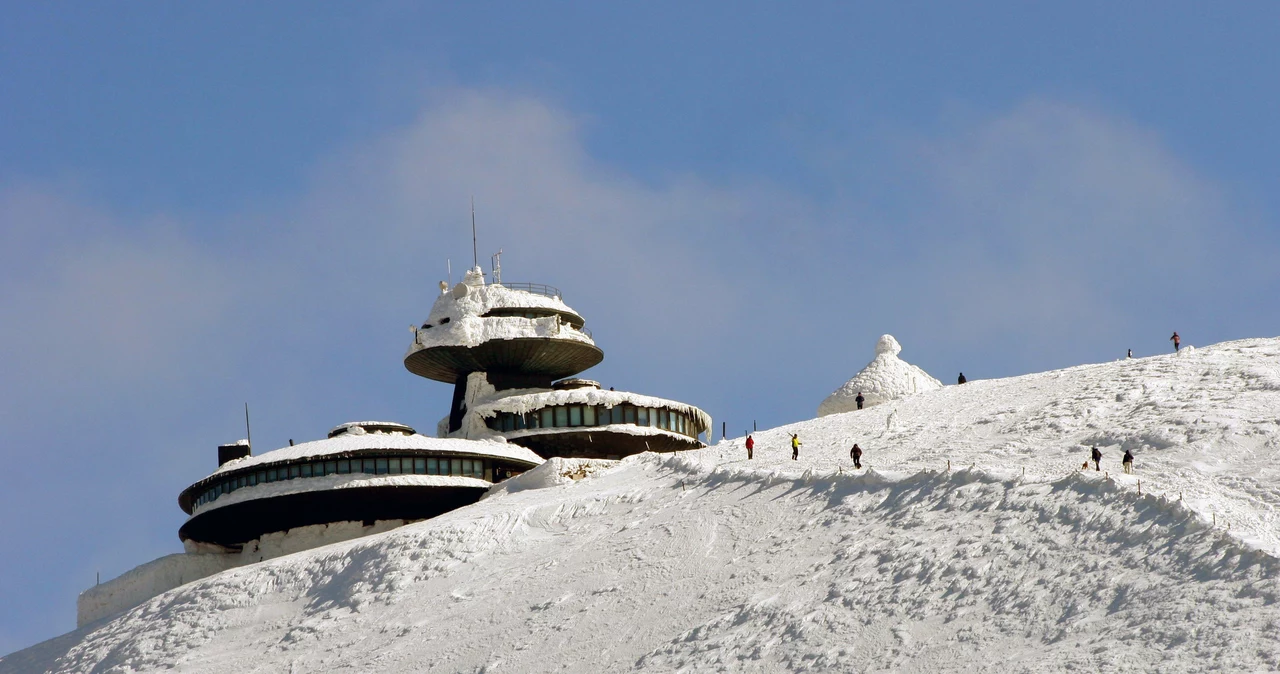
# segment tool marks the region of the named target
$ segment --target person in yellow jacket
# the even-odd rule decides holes
[[[799,450],[802,443],[798,438],[798,434],[793,434],[791,438],[791,443],[793,451],[793,460],[798,460]]]

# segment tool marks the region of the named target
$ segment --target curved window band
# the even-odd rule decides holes
[[[615,424],[629,424],[643,426],[652,426],[694,438],[704,429],[699,429],[689,416],[681,412],[664,408],[640,407],[628,404],[620,404],[612,407],[579,405],[553,406],[523,414],[502,412],[486,419],[486,425],[496,432],[509,432],[529,429],[548,428],[605,426]]]
[[[503,466],[495,466],[495,461],[477,458],[427,457],[419,455],[380,455],[337,460],[319,460],[257,471],[223,479],[205,488],[193,502],[193,507],[210,503],[220,496],[246,487],[298,478],[321,477],[330,475],[353,474],[391,475],[404,474],[472,477],[494,483],[519,472]]]

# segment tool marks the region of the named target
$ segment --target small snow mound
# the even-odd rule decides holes
[[[885,354],[896,356],[901,352],[902,347],[892,335],[886,334],[880,337],[876,345],[875,350],[877,356]]]
[[[825,416],[857,409],[856,399],[859,394],[863,395],[866,408],[913,394],[942,388],[941,382],[929,375],[920,368],[905,362],[897,356],[903,348],[892,335],[885,334],[880,337],[875,347],[876,356],[865,368],[824,400],[818,408],[818,416]]]
[[[533,489],[545,489],[575,482],[592,476],[618,464],[615,460],[552,457],[542,464],[517,476],[494,485],[483,498],[487,498],[504,493],[513,493]]]

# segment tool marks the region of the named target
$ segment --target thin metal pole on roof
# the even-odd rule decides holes
[[[246,401],[245,406],[246,432],[246,439],[249,443],[250,447],[252,447],[250,426],[249,411],[248,405]]]
[[[471,221],[473,233],[473,268],[478,266],[478,255],[476,241],[476,228],[475,219],[474,198],[472,195],[471,202]]]

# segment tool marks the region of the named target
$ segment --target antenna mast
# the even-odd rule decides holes
[[[478,266],[478,256],[476,242],[476,228],[475,219],[474,198],[472,195],[471,202],[471,221],[473,233],[473,268]]]
[[[246,440],[250,443],[250,447],[252,447],[249,417],[249,409],[246,401],[245,406],[246,434]]]

